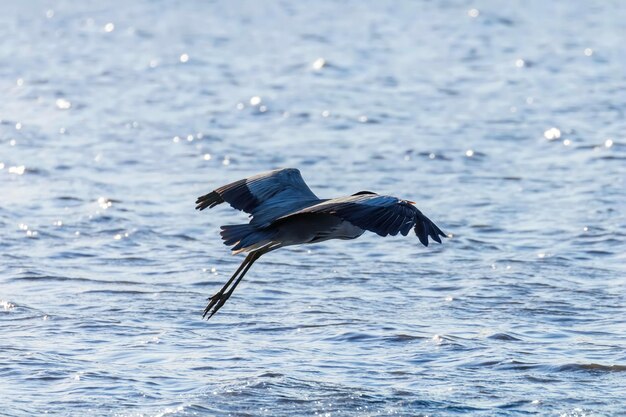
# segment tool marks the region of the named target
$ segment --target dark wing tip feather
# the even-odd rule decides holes
[[[426,224],[418,217],[417,221],[416,221],[414,229],[417,236],[422,244],[427,247],[429,244],[428,238],[428,234],[426,228]]]
[[[441,244],[442,243],[441,239],[438,234],[437,234],[432,226],[431,226],[429,235],[432,239]]]
[[[431,223],[432,227],[434,236],[432,237],[435,239],[440,243],[441,243],[441,238],[440,240],[439,236],[447,238],[448,236],[447,234],[440,229],[437,225],[432,222]]]
[[[216,191],[212,191],[212,192],[202,196],[198,197],[196,201],[196,209],[201,211],[207,208],[212,208],[215,206],[224,202],[223,198]]]
[[[414,230],[420,241],[424,246],[428,246],[428,237],[437,242],[441,244],[442,242],[440,237],[448,237],[445,233],[429,219],[420,212],[418,212],[415,222]]]

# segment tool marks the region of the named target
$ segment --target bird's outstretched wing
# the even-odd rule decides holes
[[[374,232],[381,236],[394,235],[400,233],[406,237],[412,227],[423,246],[429,245],[428,236],[441,244],[440,236],[446,237],[444,232],[414,206],[410,202],[393,197],[367,193],[333,199],[321,202],[315,205],[300,210],[283,218],[304,213],[325,213],[339,217],[363,229]]]
[[[248,213],[253,217],[251,224],[260,227],[268,226],[273,220],[289,213],[322,201],[312,192],[304,181],[299,170],[292,168],[284,168],[263,173],[225,185],[205,195],[199,197],[196,202],[196,209],[201,210],[213,207],[224,202],[228,203],[234,208]]]

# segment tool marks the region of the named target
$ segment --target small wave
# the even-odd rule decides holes
[[[96,282],[95,280],[86,278],[78,278],[58,276],[46,275],[41,276],[31,276],[15,277],[7,279],[8,282],[14,282],[27,281],[25,282],[34,281],[44,281],[61,282],[65,281],[82,282]]]
[[[15,277],[7,279],[8,282],[23,282],[21,281],[30,282],[40,281],[45,282],[75,282],[105,284],[113,284],[132,285],[143,284],[139,282],[124,280],[102,280],[90,278],[74,277],[55,276],[49,275],[44,275],[42,276],[31,276]]]
[[[348,322],[330,322],[332,323],[312,324],[302,324],[297,327],[303,329],[308,328],[321,328],[328,327],[341,326],[345,326],[353,324],[354,323]],[[319,311],[321,312],[317,312],[317,314],[322,314],[326,313],[328,314],[332,314],[332,312],[323,312]],[[302,314],[307,314],[311,312],[310,310],[306,310],[301,313]]]
[[[285,375],[280,373],[274,372],[266,372],[258,376],[258,378],[280,378],[285,376]]]
[[[626,160],[626,156],[609,155],[605,155],[600,157],[598,157],[594,159],[608,161],[614,160],[621,161]]]
[[[496,333],[487,337],[490,338],[488,339],[503,341],[520,341],[521,339],[515,337],[505,333]]]
[[[484,224],[475,224],[469,226],[473,229],[479,229],[481,234],[482,233],[501,233],[505,230],[504,229],[490,225]]]
[[[374,335],[365,333],[357,332],[346,332],[341,334],[332,336],[324,339],[330,341],[341,341],[354,342],[367,340],[371,340],[377,338]]]
[[[98,255],[91,253],[80,252],[74,251],[64,251],[58,253],[53,256],[50,257],[60,259],[89,258],[95,257]]]
[[[426,339],[427,338],[423,336],[419,336],[404,334],[399,334],[391,336],[385,338],[386,341],[393,343],[405,343],[413,341]]]
[[[66,201],[73,201],[80,202],[84,201],[84,200],[78,197],[72,196],[60,196],[56,197],[57,200]]]
[[[112,295],[116,294],[131,295],[138,295],[153,294],[156,292],[150,291],[128,290],[114,290],[108,289],[110,290],[93,290],[83,291],[82,294],[108,294]]]
[[[535,383],[543,383],[541,384],[559,382],[559,380],[554,378],[542,377],[531,375],[526,375],[525,378],[529,381]]]
[[[510,361],[502,362],[497,365],[498,368],[508,370],[517,370],[521,371],[538,368],[539,366],[538,364],[534,363],[523,362],[521,361],[512,360]]]
[[[557,372],[577,372],[581,371],[588,372],[626,372],[626,365],[606,365],[594,363],[582,364],[568,364],[557,366],[556,369]]]

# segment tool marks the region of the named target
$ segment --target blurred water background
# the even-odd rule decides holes
[[[336,2],[14,1],[3,1],[0,24],[0,414],[12,416],[54,415],[177,416],[210,415],[254,416],[517,415],[589,416],[624,415],[626,408],[626,116],[626,2],[463,1]],[[205,213],[194,212],[195,198],[225,183],[276,167],[297,167],[320,198],[371,190],[411,199],[453,238],[424,249],[415,237],[380,238],[370,233],[353,242],[341,241],[280,250],[256,263],[224,308],[208,323],[200,318],[208,296],[217,290],[242,261],[221,244],[218,225],[246,221],[245,215],[222,206]]]

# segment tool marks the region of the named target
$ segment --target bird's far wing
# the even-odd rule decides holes
[[[213,207],[224,202],[228,203],[234,208],[253,215],[253,223],[260,225],[270,222],[274,219],[320,201],[316,195],[312,192],[304,181],[299,170],[291,168],[286,168],[263,173],[228,184],[198,198],[196,202],[196,209],[201,210]]]
[[[293,214],[306,213],[325,213],[337,216],[363,229],[374,232],[381,236],[394,235],[400,233],[406,237],[412,227],[423,246],[428,246],[428,236],[441,244],[440,236],[446,236],[444,232],[409,202],[393,197],[374,194],[363,194],[334,199],[325,201],[310,207],[305,208]]]

